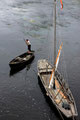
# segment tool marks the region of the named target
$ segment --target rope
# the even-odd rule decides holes
[[[56,107],[62,120],[64,120],[64,119],[59,109]]]

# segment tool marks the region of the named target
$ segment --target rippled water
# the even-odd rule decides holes
[[[46,98],[41,86],[40,85],[37,76],[37,60],[41,58],[48,58],[51,63],[53,62],[53,28],[53,0],[0,0],[0,120],[54,120],[59,120],[60,118],[56,110],[49,102]],[[63,2],[64,4],[64,8],[62,11],[60,8],[60,3],[58,0],[57,3],[57,45],[59,45],[62,39],[63,43],[63,47],[62,54],[60,60],[59,69],[66,79],[74,96],[78,111],[78,120],[80,117],[80,79],[80,44],[80,0],[68,0]],[[11,59],[18,55],[27,51],[27,48],[24,42],[23,38],[29,38],[31,42],[32,46],[32,49],[36,50],[35,51],[35,58],[33,62],[22,70],[10,76],[10,69],[8,64]]]

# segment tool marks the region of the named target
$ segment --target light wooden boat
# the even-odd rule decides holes
[[[59,112],[60,113],[61,113],[68,118],[73,118],[73,120],[74,120],[75,116],[77,116],[78,115],[76,105],[72,94],[66,82],[63,78],[61,74],[59,73],[57,69],[58,67],[59,59],[63,43],[61,44],[59,50],[58,49],[58,54],[56,57],[56,0],[54,0],[54,65],[52,65],[45,59],[38,60],[37,69],[38,67],[38,75],[46,91],[46,95],[50,97],[49,98],[53,101],[52,102],[56,107]],[[62,7],[63,7],[62,0],[60,0],[61,2]]]
[[[53,87],[49,88],[49,81],[52,73],[53,67],[46,59],[42,59],[38,61],[38,66],[37,64],[38,68],[38,75],[46,91],[46,95],[49,96],[52,101],[52,102],[60,112],[64,114],[67,118],[73,117],[78,115],[77,112],[76,105],[72,94],[66,82],[58,71],[55,72],[55,90]]]

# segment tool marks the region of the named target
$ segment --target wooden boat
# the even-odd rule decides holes
[[[54,105],[55,105],[57,109],[61,116],[63,115],[67,117],[68,118],[74,118],[72,119],[76,118],[74,117],[78,115],[76,106],[75,101],[68,85],[62,76],[58,71],[57,68],[58,68],[59,58],[61,53],[62,45],[64,44],[61,44],[59,49],[57,57],[56,56],[56,0],[54,0],[54,6],[55,4],[54,9],[54,65],[52,65],[45,59],[38,60],[37,68],[38,70],[38,78],[39,76],[41,83],[42,81],[42,84],[46,91],[46,95],[49,96],[49,97]],[[62,7],[63,5],[61,1]]]
[[[72,94],[66,82],[58,71],[56,69],[54,78],[55,80],[55,90],[54,87],[49,87],[50,83],[49,84],[50,80],[50,79],[52,75],[53,67],[46,59],[42,59],[38,61],[38,66],[37,64],[38,68],[38,76],[40,79],[42,83],[42,84],[44,87],[46,91],[46,95],[49,96],[52,101],[52,102],[56,107],[58,110],[59,111],[62,113],[68,118],[72,117],[77,116],[77,111],[75,102]]]
[[[30,51],[32,52],[27,52],[22,54],[18,56],[12,60],[10,61],[9,66],[13,69],[15,69],[16,67],[16,69],[25,65],[29,64],[34,58],[34,51]]]

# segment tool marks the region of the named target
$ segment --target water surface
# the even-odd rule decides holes
[[[38,81],[37,74],[37,63],[38,59],[45,58],[47,58],[52,64],[53,62],[53,44],[54,46],[53,37],[53,0],[0,0],[0,120],[54,120],[59,120],[60,118],[54,107],[50,107],[53,106],[49,104],[42,90]],[[61,2],[57,1],[57,46],[59,46],[60,42],[63,41],[63,48],[60,60],[59,68],[58,68],[63,75],[66,79],[74,96],[78,111],[78,120],[80,117],[80,79],[80,44],[80,0],[70,0],[72,1],[66,0],[68,1],[64,1],[64,8],[62,11],[60,8],[60,3]],[[36,50],[35,51],[35,58],[33,62],[22,70],[11,76],[10,75],[10,68],[8,64],[10,60],[14,58],[16,56],[27,51],[27,48],[23,39],[25,38],[29,38],[31,42],[32,46],[32,49]]]

